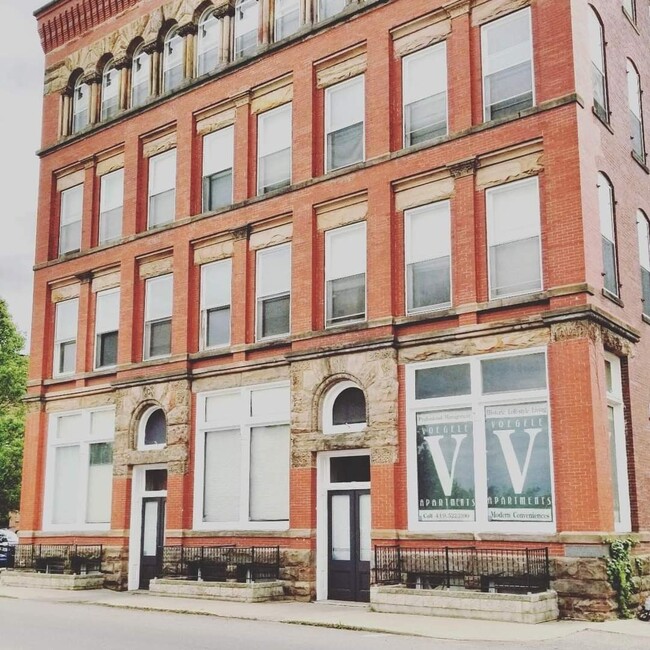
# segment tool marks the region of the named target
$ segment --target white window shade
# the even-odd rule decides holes
[[[231,259],[224,260],[204,265],[202,266],[201,301],[202,309],[207,309],[230,304],[231,296]]]
[[[86,523],[110,523],[111,517],[112,479],[113,460],[111,443],[99,443],[89,445],[89,459],[87,492]]]
[[[255,521],[276,521],[289,520],[289,477],[290,443],[289,427],[285,425],[277,426],[254,427],[251,431],[250,462],[250,520]]]
[[[112,410],[100,410],[91,413],[91,437],[99,439],[104,438],[111,439],[114,437],[115,423],[115,412]]]
[[[598,194],[601,234],[613,242],[614,238],[613,205],[613,194],[611,185],[604,175],[598,174]]]
[[[485,50],[487,56],[483,62],[484,67],[483,74],[488,75],[521,64],[531,59],[530,19],[530,9],[524,9],[484,26],[483,36],[486,41]]]
[[[53,504],[52,523],[57,524],[71,524],[76,522],[79,502],[79,461],[80,451],[79,446],[68,446],[55,448]]]
[[[55,341],[63,341],[72,339],[76,339],[77,333],[78,307],[78,299],[76,298],[56,303],[55,334]]]
[[[61,193],[61,225],[65,225],[76,222],[81,220],[83,208],[83,185],[77,185]]]
[[[205,437],[205,464],[203,514],[203,522],[234,522],[240,519],[241,448],[240,431],[236,430],[206,432]]]
[[[326,88],[327,118],[327,132],[333,132],[364,121],[364,76],[362,75],[348,81]]]
[[[538,236],[540,231],[539,210],[539,194],[537,180],[532,178],[531,180],[504,186],[489,191],[489,229],[490,245],[493,246]]]
[[[251,395],[250,416],[257,418],[265,418],[272,420],[290,419],[290,396],[289,387],[282,387],[278,387],[258,389],[251,391]]]
[[[86,434],[83,430],[82,417],[80,414],[61,416],[57,418],[57,439],[63,441],[68,441],[77,440]]]
[[[404,58],[403,67],[404,78],[403,82],[404,104],[409,104],[447,91],[447,76],[446,43],[441,43]]]
[[[169,274],[146,280],[145,320],[148,321],[171,317],[172,313],[173,287],[173,275]]]
[[[149,159],[149,195],[152,196],[175,188],[176,172],[176,149],[154,156]]]
[[[203,176],[208,176],[232,168],[233,162],[234,127],[230,126],[219,130],[207,135],[203,139]]]
[[[291,147],[291,124],[292,108],[291,104],[287,104],[278,108],[259,115],[258,120],[259,129],[258,140],[258,156],[264,156],[281,151]]]
[[[291,271],[290,246],[280,246],[272,248],[258,251],[257,256],[257,297],[263,297],[278,294],[290,291],[291,281]]]
[[[326,280],[332,280],[361,274],[366,272],[366,227],[365,223],[326,232]]]
[[[109,290],[104,292],[98,292],[96,299],[96,332],[99,333],[115,331],[119,329],[120,309],[120,291]]]
[[[101,177],[100,208],[100,212],[106,212],[123,206],[124,170],[120,169],[110,173],[106,174]]]
[[[444,202],[409,211],[406,216],[407,220],[407,238],[406,255],[408,264],[434,259],[450,255],[451,245],[449,202]]]
[[[177,66],[182,65],[183,45],[183,38],[177,33],[175,33],[166,39],[164,54],[164,69],[169,70]]]
[[[588,27],[589,31],[589,48],[591,61],[598,69],[602,73],[604,73],[603,40],[602,26],[596,15],[592,9],[589,13],[589,23]]]
[[[238,425],[242,416],[240,392],[226,392],[208,396],[205,401],[205,422],[216,424],[214,425],[227,426],[236,424]]]

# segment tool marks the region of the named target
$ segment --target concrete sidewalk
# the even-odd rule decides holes
[[[153,595],[148,592],[115,592],[107,590],[72,591],[0,587],[0,598],[11,598],[38,601],[70,603],[130,609],[159,611],[250,620],[341,628],[443,639],[475,641],[541,641],[562,638],[586,629],[591,629],[625,635],[648,637],[650,645],[650,623],[634,620],[597,623],[562,621],[532,625],[463,619],[442,618],[414,615],[374,613],[364,604],[320,603],[305,603],[286,601],[251,604]]]

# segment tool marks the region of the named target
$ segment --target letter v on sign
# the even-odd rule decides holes
[[[442,450],[440,442],[444,436],[426,436],[425,438],[433,462],[435,467],[444,493],[446,497],[450,497],[452,492],[456,465],[461,446],[465,438],[467,438],[467,434],[455,434],[451,436],[455,441],[455,446],[451,466],[451,470],[448,466]]]
[[[522,494],[529,467],[535,440],[542,429],[539,428],[535,429],[524,429],[529,438],[527,452],[523,467],[521,468],[515,452],[511,437],[515,430],[494,430],[493,432],[499,440],[513,488],[516,494]]]

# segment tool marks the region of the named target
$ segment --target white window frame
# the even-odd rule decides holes
[[[231,186],[230,199],[229,204],[231,205],[233,201],[234,181],[234,126],[230,125],[217,130],[203,136],[202,145],[202,186],[201,190],[202,198],[202,212],[208,212],[212,211],[209,200],[210,196],[206,194],[205,187],[206,181],[214,176],[230,170]],[[216,164],[208,160],[208,154],[209,148],[206,144],[206,139],[214,141],[223,141],[224,148],[227,149],[227,154],[222,162]],[[221,209],[227,206],[218,206],[215,210]]]
[[[58,250],[59,256],[80,251],[81,245],[83,222],[84,184],[78,184],[61,191],[60,196],[59,236],[59,241]],[[62,245],[63,241],[62,232],[64,226],[69,226],[73,224],[78,224],[78,235],[79,247],[63,250]],[[77,215],[69,215],[65,209],[66,203],[66,197],[71,196],[73,192],[80,192],[80,211],[77,218],[71,219],[71,217],[77,217]]]
[[[302,0],[288,0],[293,2],[293,6],[297,6],[298,12],[298,26],[296,30],[280,37],[278,34],[278,24],[279,20],[289,14],[294,12],[295,8],[280,14],[278,7],[281,2],[286,0],[274,0],[273,38],[274,42],[282,40],[296,33],[303,25],[303,17]]]
[[[122,168],[105,174],[100,177],[100,208],[98,230],[98,244],[101,245],[107,243],[116,241],[121,238],[123,219],[124,193],[124,169]],[[120,210],[120,234],[116,237],[105,239],[101,238],[102,224],[109,214],[119,208]],[[121,192],[121,200],[120,204],[113,207],[106,207],[106,195],[105,184],[114,179],[118,178]]]
[[[224,348],[230,346],[232,334],[232,258],[225,259],[201,265],[200,311],[200,334],[201,350],[207,350]],[[228,302],[216,304],[206,304],[206,290],[205,286],[207,271],[212,268],[221,267],[228,268],[227,273],[229,279],[228,288]],[[226,304],[230,311],[228,342],[220,345],[215,345],[209,346],[207,338],[208,328],[208,311],[215,308],[226,307]]]
[[[105,66],[102,75],[101,102],[101,120],[104,121],[113,117],[119,112],[120,106],[120,83],[121,71],[115,67],[115,62],[112,58]]]
[[[173,273],[169,273],[145,279],[144,313],[143,324],[143,360],[148,361],[148,360],[168,358],[171,354],[171,343],[170,344],[170,352],[159,355],[148,355],[147,346],[148,338],[147,329],[150,324],[163,321],[169,320],[171,329],[171,342],[173,341],[173,310],[174,288]],[[149,288],[155,286],[156,281],[160,281],[163,277],[171,282],[171,309],[169,315],[154,319],[147,319],[148,296],[151,289]]]
[[[119,343],[119,308],[117,313],[118,322],[118,326],[115,330],[114,328],[100,329],[100,325],[98,317],[98,308],[101,297],[118,294],[118,306],[120,301],[120,288],[118,287],[97,292],[95,295],[96,304],[95,317],[95,330],[94,353],[94,370],[102,370],[114,368],[117,366],[117,357],[115,363],[113,364],[98,366],[99,341],[99,337],[104,334],[116,332],[118,336],[118,345]]]
[[[148,183],[147,206],[147,228],[150,229],[161,227],[174,222],[176,217],[176,210],[175,208],[178,170],[177,169],[177,152],[175,148],[148,158]],[[173,186],[153,194],[153,181],[154,177],[153,168],[159,162],[167,158],[174,157],[174,181]],[[171,218],[161,223],[152,223],[152,199],[155,197],[170,191],[174,192],[173,210]]]
[[[325,5],[332,0],[316,0],[317,4],[317,19],[319,23],[324,20],[331,19],[343,12],[347,7],[350,0],[344,0],[344,7],[340,10],[326,16],[323,16],[323,5]]]
[[[643,92],[641,84],[641,76],[634,62],[630,58],[626,58],[626,65],[627,86],[628,94],[628,110],[630,114],[630,120],[634,119],[638,122],[640,141],[639,143],[640,151],[637,151],[634,145],[633,133],[629,133],[632,143],[631,149],[636,158],[644,162],[646,157],[645,146],[645,140],[642,97],[643,97]]]
[[[488,188],[485,193],[487,243],[486,257],[487,261],[488,282],[489,294],[490,300],[497,300],[524,295],[532,294],[544,291],[544,271],[542,237],[542,223],[540,190],[538,176],[533,177],[507,183]],[[535,185],[535,189],[536,205],[537,211],[539,263],[539,287],[532,289],[527,289],[499,295],[492,295],[493,287],[490,252],[492,245],[490,232],[491,228],[490,224],[493,213],[493,204],[492,197],[501,190],[509,189],[515,186],[526,185],[524,184]],[[523,241],[521,240],[511,240],[514,241]]]
[[[614,253],[613,258],[614,263],[613,274],[613,279],[616,284],[614,293],[606,287],[606,272],[604,255],[601,255],[602,260],[603,290],[609,295],[620,296],[620,281],[619,258],[617,240],[615,201],[614,187],[608,176],[599,171],[597,175],[597,194],[601,240],[606,240],[612,245]],[[604,183],[608,191],[609,201],[609,215],[603,214],[603,207],[601,199],[601,183]],[[611,229],[611,238],[608,233],[604,232],[606,225]],[[607,224],[604,223],[607,218]]]
[[[488,122],[494,119],[507,119],[505,118],[492,118],[488,113],[489,108],[486,102],[486,63],[488,59],[487,46],[487,39],[486,35],[491,25],[499,21],[509,20],[513,16],[521,12],[527,12],[530,38],[530,47],[531,79],[532,107],[536,106],[535,76],[534,53],[534,48],[531,9],[530,7],[524,7],[486,23],[481,26],[481,83],[482,93],[483,115],[484,122]],[[516,115],[508,115],[508,119],[514,119]]]
[[[639,253],[639,261],[641,273],[641,284],[642,312],[646,317],[650,317],[650,291],[648,296],[645,295],[644,285],[646,282],[650,285],[650,222],[646,214],[641,209],[637,209],[637,226]]]
[[[292,103],[290,102],[265,112],[258,114],[257,134],[258,138],[257,147],[257,194],[261,195],[272,191],[290,186],[292,181],[292,156],[293,152],[292,147]],[[262,176],[261,171],[263,159],[286,150],[289,149],[289,163],[287,185],[282,185],[281,188],[272,188],[266,189],[262,184]],[[283,134],[286,139],[288,146],[277,150],[267,151],[268,147],[264,145],[263,139],[266,132],[266,121],[270,118],[283,113],[288,113],[288,133]]]
[[[78,356],[78,351],[77,347],[79,334],[78,329],[78,323],[79,315],[78,311],[79,305],[79,300],[77,297],[55,303],[54,334],[53,369],[52,376],[55,378],[70,376],[76,374],[76,363]],[[75,331],[75,335],[74,339],[68,338],[57,339],[56,335],[58,319],[58,313],[59,305],[76,302],[76,317],[77,321],[74,325]],[[60,351],[61,345],[74,341],[75,345],[75,370],[64,372],[59,371],[59,367]]]
[[[251,431],[254,427],[271,426],[287,426],[290,435],[290,412],[278,413],[276,417],[250,416],[251,394],[256,391],[271,389],[285,389],[290,392],[290,382],[278,382],[248,386],[240,388],[205,392],[197,394],[196,425],[196,445],[193,511],[193,529],[199,531],[237,530],[242,531],[284,531],[289,529],[289,519],[280,521],[249,521],[250,509],[249,501],[250,495],[250,453]],[[205,475],[205,439],[208,432],[235,430],[240,429],[241,453],[240,492],[240,520],[231,522],[203,522],[203,498]],[[207,400],[213,396],[230,396],[238,399],[237,412],[231,422],[224,424],[217,421],[208,422],[205,417]],[[290,490],[287,496],[287,509],[290,505]],[[289,458],[289,481],[291,473],[291,464]]]
[[[323,434],[353,433],[363,431],[368,427],[367,416],[365,422],[359,423],[336,425],[333,424],[333,411],[334,403],[341,393],[350,388],[354,388],[360,390],[364,395],[366,402],[366,412],[368,407],[366,396],[362,388],[357,384],[350,380],[344,380],[339,382],[329,389],[322,402],[322,412]]]
[[[179,34],[179,28],[175,25],[167,34],[164,40],[162,56],[162,92],[165,93],[173,91],[180,87],[185,79],[184,68],[186,42],[184,37]],[[179,67],[181,74],[179,81],[170,85],[170,83],[167,78],[169,73]],[[171,59],[174,65],[170,65],[170,54],[174,54],[174,50],[171,45],[174,40],[176,42],[174,47],[180,47],[180,54]],[[175,62],[177,57],[180,62]]]
[[[77,80],[73,89],[71,119],[71,133],[74,134],[80,132],[90,124],[90,86],[82,81],[81,75]],[[78,116],[82,115],[86,112],[86,117],[83,123],[78,122]]]
[[[130,107],[135,108],[144,104],[151,96],[151,77],[152,59],[151,55],[144,51],[142,44],[135,49],[132,61],[130,93]],[[141,101],[136,101],[135,94],[135,89],[142,85],[143,87],[146,82],[147,94]],[[141,71],[137,70],[138,65],[141,67]]]
[[[256,340],[262,340],[266,341],[289,336],[291,331],[291,274],[292,270],[291,249],[291,243],[288,243],[257,250],[256,253],[256,317],[255,322]],[[273,254],[283,250],[288,250],[288,267],[289,283],[288,290],[273,294],[261,294],[260,289],[262,285],[260,274],[263,262],[261,261],[265,256]],[[289,329],[287,332],[271,336],[263,336],[262,333],[262,303],[267,300],[284,296],[289,295]]]
[[[366,321],[368,317],[368,303],[367,299],[368,287],[367,243],[367,225],[365,221],[355,223],[325,231],[325,271],[324,304],[325,324],[326,328],[333,328]],[[348,319],[330,323],[329,304],[327,286],[329,281],[353,276],[345,276],[330,278],[331,274],[331,240],[332,236],[338,235],[343,232],[349,232],[363,229],[365,242],[364,259],[364,315],[361,317]]]
[[[196,73],[198,77],[215,71],[220,66],[220,52],[222,44],[223,35],[222,30],[222,20],[215,15],[216,10],[212,6],[204,12],[199,21],[196,39]],[[216,30],[217,36],[217,46],[204,48],[206,37],[204,33],[206,25]],[[216,50],[216,54],[217,62],[215,66],[205,69],[201,69],[201,57],[214,50]]]
[[[557,524],[552,422],[547,351],[545,347],[512,351],[410,364],[406,365],[407,505],[409,530],[415,532],[466,532],[539,533],[555,533]],[[525,403],[546,402],[548,410],[550,475],[552,499],[552,522],[526,522],[520,523],[488,521],[487,488],[487,463],[484,407]],[[418,518],[418,478],[416,416],[418,412],[445,411],[452,409],[471,409],[474,428],[473,437],[475,501],[475,522],[421,522]],[[531,355],[544,352],[546,360],[546,389],[535,389],[518,391],[482,394],[481,362],[492,359]],[[415,400],[416,370],[470,364],[471,384],[471,393],[468,395]]]
[[[365,84],[365,74],[362,73],[348,80],[329,86],[325,89],[324,140],[324,169],[326,173],[343,169],[360,163],[366,161],[366,107]],[[354,85],[360,83],[362,89],[363,105],[362,136],[362,155],[360,160],[340,167],[330,167],[328,156],[328,136],[330,133],[328,127],[330,120],[332,93],[344,87]],[[342,128],[348,128],[357,122],[355,122]]]
[[[588,27],[589,31],[589,37],[590,57],[591,63],[596,69],[603,79],[603,93],[604,105],[601,107],[596,100],[596,96],[595,88],[593,88],[593,97],[594,109],[599,116],[603,118],[606,122],[609,122],[609,111],[608,88],[604,26],[599,16],[594,7],[590,6],[589,23]],[[602,107],[603,115],[599,114]]]
[[[625,408],[622,389],[622,371],[620,358],[605,351],[605,362],[610,364],[612,384],[611,391],[605,381],[607,408],[613,408],[614,414],[614,440],[616,455],[616,472],[618,480],[618,489],[620,516],[620,522],[614,521],[615,532],[632,532],[629,481],[627,463],[626,429],[624,412]],[[610,458],[610,463],[614,460]]]
[[[253,55],[258,49],[260,45],[259,32],[259,27],[261,4],[259,0],[237,0],[235,7],[235,15],[233,19],[233,56],[235,60]],[[238,14],[243,15],[244,11],[252,10],[253,4],[255,7],[256,23],[255,30],[250,29],[242,33],[238,32],[242,21],[238,19]],[[256,43],[254,48],[239,50],[237,48],[237,40],[243,36],[251,33],[255,31],[256,37]]]
[[[85,523],[87,511],[88,483],[88,473],[90,453],[90,445],[97,443],[110,443],[114,445],[114,435],[109,437],[105,436],[93,437],[91,431],[91,421],[92,413],[99,412],[115,412],[115,406],[51,413],[48,419],[48,429],[44,492],[44,502],[42,526],[45,532],[107,531],[111,529],[111,523]],[[52,521],[54,514],[55,476],[55,465],[56,449],[64,447],[79,447],[79,456],[80,482],[76,507],[78,520],[74,523],[57,524]],[[81,433],[79,438],[57,441],[58,418],[80,415],[82,419]]]
[[[165,417],[166,427],[166,441],[168,438],[168,423],[167,412],[166,414],[160,405],[153,405],[144,411],[140,418],[137,434],[137,448],[139,451],[156,450],[166,449],[167,443],[163,443],[145,444],[145,435],[146,425],[151,415],[158,410],[162,410]]]

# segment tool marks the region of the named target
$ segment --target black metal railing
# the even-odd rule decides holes
[[[30,570],[45,573],[68,574],[82,575],[93,572],[100,572],[102,568],[103,552],[103,545],[60,545],[21,544],[15,547],[14,569]]]
[[[447,547],[435,548],[427,547],[375,546],[374,582],[381,585],[402,584],[414,588],[456,587],[473,590],[522,593],[548,591],[550,584],[548,548],[502,549],[488,549],[469,547]]]
[[[232,545],[214,546],[201,546],[193,547],[177,545],[163,547],[163,552],[161,573],[162,577],[182,578],[190,580],[220,582],[229,580],[240,582],[257,582],[275,580],[279,579],[280,559],[280,550],[278,546],[263,546],[241,547]]]

